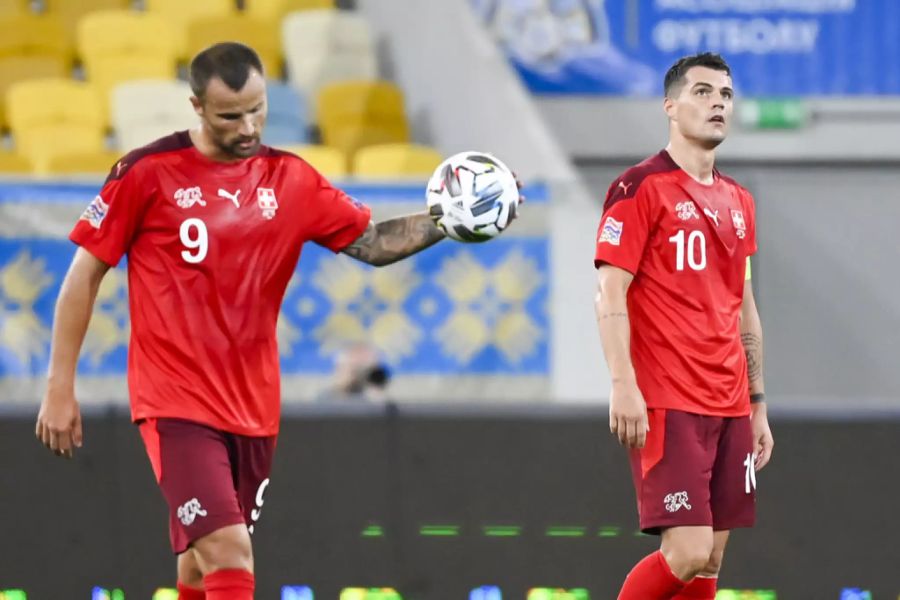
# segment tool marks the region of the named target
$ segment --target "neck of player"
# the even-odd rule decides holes
[[[711,184],[714,180],[713,170],[715,163],[715,149],[704,148],[693,141],[681,136],[672,136],[666,150],[677,165],[695,180],[703,184]]]

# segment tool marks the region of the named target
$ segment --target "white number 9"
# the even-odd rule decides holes
[[[180,225],[180,238],[182,243],[188,250],[184,250],[180,253],[185,261],[192,264],[200,263],[206,257],[208,249],[208,237],[206,225],[201,219],[195,218],[188,218]],[[196,249],[196,253],[189,252]],[[195,235],[192,230],[196,231]]]

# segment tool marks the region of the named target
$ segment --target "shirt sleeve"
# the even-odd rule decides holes
[[[337,253],[353,243],[365,230],[371,219],[371,212],[368,207],[333,186],[323,177],[319,174],[316,198],[312,208],[315,225],[310,235],[311,240]]]
[[[748,256],[754,255],[758,251],[756,224],[756,210],[755,201],[749,191],[744,192],[745,197],[746,213],[750,216],[747,240],[748,244]]]
[[[636,274],[650,235],[652,225],[651,216],[650,199],[646,190],[646,185],[641,186],[629,196],[623,187],[614,182],[607,195],[604,212],[597,232],[594,265],[598,268],[603,264],[609,264]]]
[[[70,233],[70,240],[89,251],[93,255],[111,266],[116,266],[124,254],[129,250],[137,232],[148,200],[138,183],[138,177],[134,170],[129,169],[119,178],[111,176],[106,182],[100,192],[87,207]]]

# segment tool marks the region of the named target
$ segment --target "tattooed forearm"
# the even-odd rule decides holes
[[[375,224],[371,223],[360,237],[350,245],[343,252],[361,261],[377,266],[387,265],[423,250],[444,238],[444,234],[434,225],[429,215],[422,213],[392,219]]]
[[[610,318],[628,318],[628,314],[625,312],[611,312],[609,313],[603,313],[598,315],[599,319],[604,320]]]
[[[760,336],[753,333],[746,332],[741,334],[741,340],[746,354],[748,369],[748,375],[751,386],[762,377],[762,341]]]

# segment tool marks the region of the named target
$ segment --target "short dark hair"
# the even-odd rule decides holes
[[[258,55],[252,48],[237,42],[222,42],[209,47],[197,54],[191,61],[189,71],[189,79],[191,88],[195,96],[203,98],[210,80],[216,77],[220,78],[228,87],[235,91],[241,90],[249,79],[251,68],[264,75],[262,63]]]
[[[692,68],[698,66],[705,67],[724,72],[730,77],[731,73],[730,67],[722,56],[716,53],[706,52],[683,57],[676,62],[668,71],[665,76],[664,83],[664,91],[666,97],[671,97],[673,91],[682,85],[687,72]]]

